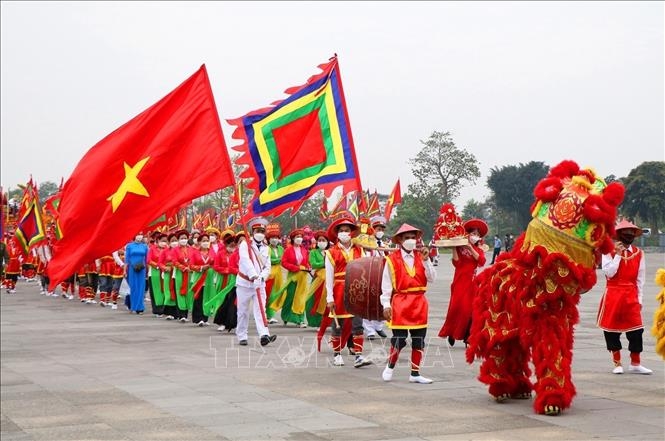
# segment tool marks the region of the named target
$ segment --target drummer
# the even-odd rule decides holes
[[[416,251],[416,244],[422,237],[422,231],[407,224],[403,224],[393,237],[393,243],[398,244],[399,250],[386,256],[386,264],[383,271],[380,300],[384,310],[384,316],[392,331],[391,346],[387,364],[382,374],[383,381],[391,381],[400,352],[406,345],[406,339],[410,333],[412,350],[411,355],[411,370],[409,379],[410,383],[431,384],[432,380],[420,375],[420,367],[424,351],[425,338],[428,324],[428,302],[425,296],[427,285],[436,279],[436,270],[429,259],[429,251],[426,246]]]
[[[347,262],[363,257],[363,251],[361,247],[352,243],[352,236],[357,235],[359,228],[353,218],[343,216],[333,221],[328,229],[328,236],[335,244],[326,251],[325,268],[326,279],[325,283],[327,295],[327,304],[332,320],[332,337],[331,341],[334,355],[333,366],[344,366],[344,361],[341,354],[343,345],[351,334],[353,340],[355,360],[354,367],[358,368],[372,364],[372,361],[362,357],[364,338],[363,333],[362,318],[348,313],[344,305],[344,291]]]
[[[386,256],[385,248],[387,248],[387,238],[385,238],[386,220],[384,216],[378,215],[371,218],[370,222],[372,227],[378,248],[374,250],[367,250],[367,256]],[[363,326],[367,340],[373,340],[377,338],[377,335],[382,338],[386,338],[387,336],[384,330],[384,321],[380,320],[373,320],[363,319]]]

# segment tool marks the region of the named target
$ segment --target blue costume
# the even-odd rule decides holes
[[[137,312],[144,312],[144,300],[146,281],[146,271],[148,247],[144,242],[134,242],[129,243],[126,247],[125,255],[125,259],[127,270],[128,282],[130,289],[130,310]]]

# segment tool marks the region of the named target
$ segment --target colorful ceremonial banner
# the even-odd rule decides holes
[[[59,212],[59,218],[63,236],[55,245],[54,256],[48,267],[52,287],[72,274],[82,265],[125,246],[132,237],[164,213],[197,197],[234,184],[234,176],[205,66],[202,66],[196,73],[155,104],[113,132],[90,149],[81,160],[63,188]]]
[[[400,180],[398,179],[394,187],[386,204],[384,212],[384,216],[388,222],[391,216],[393,207],[396,205],[401,203],[401,195]]]
[[[39,196],[36,188],[31,179],[24,189],[23,197],[17,218],[18,220],[15,233],[16,238],[20,246],[24,256],[28,256],[32,247],[36,246],[46,239],[46,233],[44,223],[42,217],[42,211],[39,202]]]
[[[374,194],[370,197],[368,191],[368,199],[367,216],[371,218],[371,217],[375,216],[380,215],[379,196],[377,191],[375,190]]]
[[[361,189],[360,181],[349,119],[346,107],[337,57],[333,57],[328,63],[319,66],[322,72],[310,78],[305,85],[287,89],[288,98],[277,102],[271,107],[254,111],[240,118],[228,121],[237,127],[232,136],[244,143],[233,148],[242,153],[237,163],[248,166],[241,176],[251,179],[247,187],[254,192],[249,208],[249,215],[276,216],[289,209],[293,215],[309,196],[322,189],[327,196],[340,185],[344,194]]]

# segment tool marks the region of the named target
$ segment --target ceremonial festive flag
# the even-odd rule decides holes
[[[15,236],[22,250],[24,256],[28,256],[32,247],[36,246],[46,239],[46,232],[42,217],[42,211],[39,202],[39,198],[37,190],[31,179],[25,188],[21,204],[17,218],[18,220],[16,227]]]
[[[386,204],[384,212],[384,216],[388,222],[391,216],[393,207],[396,205],[401,203],[401,195],[400,180],[398,179],[394,187]]]
[[[63,187],[59,213],[59,217],[63,238],[55,244],[54,257],[48,267],[52,286],[70,276],[82,265],[125,246],[133,236],[165,212],[197,197],[234,184],[234,177],[205,66],[202,66],[197,72],[161,100],[113,132],[90,149],[81,160]]]
[[[308,197],[321,189],[327,197],[339,185],[344,193],[361,189],[354,147],[337,58],[333,57],[330,62],[319,66],[322,72],[310,78],[305,85],[287,89],[288,98],[277,102],[271,107],[258,110],[228,122],[236,127],[232,137],[242,140],[243,144],[233,148],[242,153],[237,163],[248,166],[242,176],[251,179],[247,187],[255,193],[248,208],[251,215],[277,215],[289,209],[293,215]]]
[[[328,205],[328,199],[324,196],[323,195],[321,206],[319,210],[319,214],[321,219],[323,220],[327,220],[329,216]]]
[[[375,216],[380,215],[379,196],[377,191],[375,190],[374,194],[370,197],[368,201],[367,216],[371,218],[371,217]]]

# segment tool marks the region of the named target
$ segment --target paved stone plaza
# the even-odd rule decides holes
[[[345,367],[331,367],[331,351],[315,352],[315,330],[273,325],[270,329],[279,336],[275,343],[262,349],[251,326],[249,347],[237,347],[234,334],[218,333],[215,327],[200,327],[155,318],[147,312],[142,316],[63,299],[40,296],[37,283],[19,282],[16,295],[1,294],[1,440],[257,440],[261,439],[322,440],[663,440],[665,435],[665,363],[654,351],[654,340],[650,333],[657,289],[653,281],[656,268],[665,265],[664,254],[648,254],[643,316],[647,325],[642,363],[654,371],[654,375],[611,375],[612,364],[600,330],[595,327],[595,318],[604,280],[582,298],[574,348],[573,379],[578,391],[572,407],[556,418],[533,414],[532,401],[493,402],[476,378],[479,364],[465,364],[463,343],[449,348],[446,341],[436,337],[447,308],[452,268],[445,256],[438,267],[439,278],[430,291],[430,340],[422,372],[436,381],[430,385],[408,384],[409,347],[405,348],[391,384],[380,379],[389,342],[366,342],[366,354],[377,362],[374,366],[354,370],[350,356]],[[623,350],[624,365],[628,363],[628,352]]]

